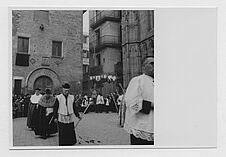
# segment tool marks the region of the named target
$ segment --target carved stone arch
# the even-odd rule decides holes
[[[56,72],[49,68],[40,68],[36,69],[30,72],[26,79],[26,86],[28,91],[33,91],[35,81],[40,77],[45,76],[49,77],[52,80],[54,88],[53,90],[61,87],[62,83],[60,79],[60,78]]]

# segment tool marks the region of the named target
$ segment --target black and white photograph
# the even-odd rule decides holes
[[[11,46],[12,56],[11,61],[12,74],[11,109],[12,131],[12,137],[13,147],[30,146],[62,146],[129,145],[146,145],[155,146],[154,111],[155,107],[154,98],[154,27],[155,9],[138,10],[134,9],[125,10],[107,9],[103,10],[75,9],[56,10],[52,9],[27,9],[12,9],[10,18],[12,26]]]
[[[20,157],[30,156],[34,157],[47,156],[51,157],[70,156],[92,157],[113,156],[124,156],[135,157],[139,156],[176,157],[225,157],[226,125],[226,98],[226,77],[225,72],[226,62],[226,33],[225,28],[226,3],[222,1],[202,0],[181,1],[177,0],[167,1],[152,0],[148,1],[137,0],[124,1],[118,0],[112,1],[96,0],[92,1],[80,0],[73,1],[49,0],[42,1],[16,0],[2,1],[0,11],[1,21],[0,30],[1,38],[0,55],[1,89],[0,117],[1,121],[0,130],[0,150],[2,156],[13,156]]]

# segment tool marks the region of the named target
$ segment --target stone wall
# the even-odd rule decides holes
[[[67,82],[71,83],[74,88],[71,89],[71,93],[77,91],[77,87],[82,78],[82,15],[82,11],[74,11],[66,10],[68,11],[55,10],[43,11],[35,10],[37,11],[29,10],[14,10],[12,13],[12,61],[13,77],[16,76],[23,77],[25,82],[24,83],[25,88],[28,86],[26,81],[29,75],[35,70],[41,68],[48,68],[54,71],[58,76],[60,84],[61,83]],[[29,66],[16,66],[15,64],[17,49],[17,41],[19,36],[24,37],[29,37]],[[52,57],[52,40],[57,41],[61,41],[63,46],[63,53],[62,57]],[[40,29],[41,23],[44,27],[43,31]],[[44,60],[49,65],[43,65]]]
[[[132,78],[142,73],[141,67],[142,61],[146,56],[154,56],[154,11],[148,10],[126,10],[122,11],[122,18],[121,22],[122,28],[122,43],[123,65],[123,82],[125,88],[128,84],[131,79]]]

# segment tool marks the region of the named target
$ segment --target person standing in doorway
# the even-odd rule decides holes
[[[70,85],[67,83],[66,83],[62,86],[63,88],[63,93],[57,96],[57,100],[54,106],[54,121],[57,122],[58,122],[59,136],[59,146],[68,146],[76,144],[77,142],[76,136],[74,128],[74,122],[77,116],[77,118],[81,119],[81,118],[77,110],[74,98],[74,96],[69,94]]]
[[[154,145],[154,59],[151,57],[147,57],[144,61],[142,65],[143,73],[142,75],[132,78],[130,82],[126,91],[124,99],[126,104],[126,108],[125,121],[124,128],[130,135],[130,139],[131,145]]]

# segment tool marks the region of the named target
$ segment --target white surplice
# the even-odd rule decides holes
[[[149,114],[146,114],[139,112],[142,108],[142,101],[145,100],[154,103],[154,82],[153,78],[147,75],[143,74],[141,75],[133,78],[130,82],[126,91],[125,96],[126,110],[126,114],[124,128],[127,132],[134,135],[135,137],[147,140],[149,141],[154,140],[154,112],[152,109]]]

